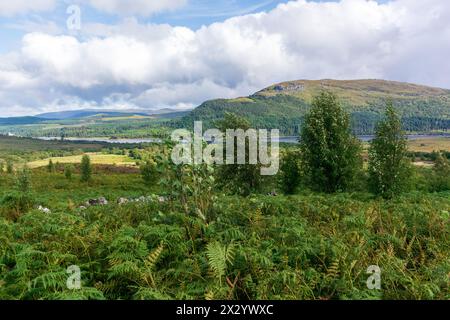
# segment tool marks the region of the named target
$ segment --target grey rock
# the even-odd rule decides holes
[[[122,205],[127,203],[130,201],[126,198],[121,197],[121,198],[118,199],[117,202],[118,205]]]
[[[48,208],[44,207],[40,205],[38,206],[38,210],[44,213],[50,214],[51,212],[52,211]]]

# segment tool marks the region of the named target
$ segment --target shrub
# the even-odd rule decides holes
[[[55,172],[55,166],[52,160],[53,159],[50,159],[48,164],[47,167],[48,172],[52,173]]]
[[[16,187],[19,191],[23,193],[27,193],[30,191],[31,187],[31,182],[30,173],[28,168],[24,167],[18,174],[16,180]]]
[[[70,180],[72,179],[73,171],[73,165],[69,165],[71,164],[64,166],[64,174],[66,178],[66,179]]]
[[[84,155],[82,158],[81,165],[81,181],[83,182],[87,182],[91,180],[92,170],[90,158],[88,155]]]
[[[293,194],[296,190],[300,184],[301,180],[300,175],[300,150],[287,150],[282,158],[281,165],[280,170],[281,168],[280,177],[280,186],[284,193],[289,194]]]
[[[156,183],[158,175],[156,174],[158,174],[156,166],[153,162],[147,161],[146,163],[140,166],[140,170],[141,176],[145,184],[145,185],[150,186]]]
[[[433,170],[432,186],[431,189],[436,192],[446,191],[450,190],[450,164],[449,160],[440,153],[439,153],[436,158]]]
[[[0,201],[0,211],[4,217],[14,220],[17,220],[20,215],[29,211],[33,206],[35,201],[32,196],[28,193],[14,192],[10,192],[3,197]]]
[[[6,170],[8,174],[12,174],[14,171],[14,167],[12,162],[10,161],[8,161],[6,166]]]

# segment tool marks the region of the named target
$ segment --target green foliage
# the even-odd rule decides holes
[[[232,264],[235,254],[235,249],[232,244],[228,245],[229,246],[224,246],[218,242],[212,242],[207,245],[206,250],[206,255],[208,259],[208,263],[215,277],[221,282],[223,276],[226,274],[227,266],[228,264]]]
[[[150,161],[146,162],[140,166],[140,172],[143,180],[146,185],[150,186],[156,183],[158,176],[157,168],[155,163]]]
[[[223,188],[232,192],[244,195],[249,195],[251,192],[260,190],[263,182],[263,179],[260,173],[261,168],[260,164],[249,164],[249,148],[248,139],[246,139],[245,154],[246,155],[245,164],[237,164],[237,138],[235,138],[234,149],[234,164],[228,164],[219,166],[217,172],[218,182]],[[250,122],[244,118],[232,113],[225,113],[224,118],[216,122],[216,125],[218,129],[225,133],[229,129],[235,130],[240,129],[247,131],[250,127]]]
[[[407,158],[407,141],[402,131],[401,122],[390,102],[386,109],[386,113],[385,118],[377,125],[375,138],[371,141],[369,152],[369,181],[371,190],[376,194],[389,199],[399,194],[407,189],[408,185],[408,180],[411,175],[411,171],[409,162]]]
[[[296,190],[299,186],[301,182],[301,176],[300,151],[296,149],[288,149],[282,156],[281,162],[280,185],[281,188],[285,194],[294,194]]]
[[[160,185],[146,186],[137,168],[95,167],[96,173],[88,184],[78,180],[68,181],[63,175],[49,173],[44,167],[27,172],[33,182],[33,190],[25,193],[15,190],[15,176],[1,175],[0,204],[0,299],[48,300],[55,299],[85,300],[92,299],[128,300],[155,299],[232,299],[249,300],[268,299],[319,300],[342,299],[431,299],[448,300],[450,289],[448,281],[450,236],[449,222],[450,198],[448,192],[430,193],[432,177],[446,171],[449,165],[436,154],[435,169],[414,169],[417,191],[403,194],[389,201],[364,193],[317,194],[307,191],[294,195],[284,196],[264,195],[254,192],[249,196],[225,195],[218,192],[215,167],[205,165],[177,166],[170,159],[171,148],[169,144],[132,150],[133,156],[144,162],[156,159]],[[368,290],[366,268],[377,264],[382,270],[382,290]],[[81,289],[71,290],[65,285],[68,278],[67,267],[77,265],[81,271]],[[102,196],[109,200],[109,205],[80,208],[86,201]],[[290,156],[294,162],[299,161],[295,147],[284,152],[282,168]],[[146,200],[115,203],[118,198],[136,199],[144,195]],[[35,210],[39,205],[51,208],[51,213]],[[290,166],[281,171],[280,181],[284,173],[296,167],[289,161]]]
[[[14,169],[12,161],[8,161],[6,165],[6,171],[8,174],[12,174],[14,171]]]
[[[450,161],[440,153],[438,153],[434,165],[433,169],[432,186],[432,191],[439,192],[446,191],[450,190]]]
[[[68,164],[64,166],[64,175],[66,179],[71,180],[73,175],[74,167],[73,165],[69,164]]]
[[[0,201],[0,210],[1,216],[11,220],[16,220],[23,214],[29,211],[33,206],[35,202],[34,198],[28,193],[16,192],[9,192],[3,196]]]
[[[52,160],[53,159],[50,159],[48,164],[47,167],[48,172],[53,173],[55,172],[55,166]]]
[[[84,155],[82,158],[81,163],[81,181],[84,182],[88,182],[91,180],[92,176],[92,169],[91,165],[90,158],[88,155]]]
[[[175,165],[166,153],[158,156],[158,170],[163,176],[160,180],[160,184],[165,190],[169,190],[169,197],[173,207],[175,203],[180,204],[185,214],[197,218],[201,224],[206,223],[212,219],[214,215],[214,204],[216,197],[214,170],[212,166],[206,164],[196,165]]]
[[[26,199],[22,193],[13,192],[3,195],[0,205],[0,263],[0,299],[9,299],[290,299],[448,299],[450,265],[447,260],[450,232],[448,225],[450,201],[447,193],[403,195],[389,202],[363,194],[271,196],[253,195],[249,197],[216,195],[204,195],[215,182],[208,179],[214,173],[200,166],[194,169],[178,168],[183,180],[174,180],[176,172],[166,171],[172,182],[158,192],[167,192],[167,200],[161,202],[158,196],[150,196],[149,202],[118,205],[94,206],[82,210],[58,203],[73,197],[79,203],[97,194],[100,185],[102,194],[112,199],[132,191],[142,193],[146,190],[138,173],[118,176],[106,174],[92,180],[92,186],[75,181],[66,184],[68,191],[54,188],[66,178],[42,170],[33,172],[37,200]],[[382,290],[369,290],[366,286],[368,266],[375,264],[382,269]],[[81,269],[82,288],[77,291],[66,288],[67,266],[76,265]],[[53,213],[48,214],[32,209],[35,202],[48,205]],[[182,181],[187,184],[185,189],[174,186]],[[7,213],[20,212],[12,219]],[[197,208],[207,219],[200,218]],[[133,189],[140,183],[140,189]],[[184,196],[186,204],[180,201]]]
[[[31,184],[30,171],[27,167],[25,167],[17,173],[16,182],[16,187],[19,192],[24,193],[29,193],[31,188]]]
[[[315,190],[323,192],[332,192],[348,190],[353,184],[358,173],[362,169],[361,150],[361,146],[359,142],[355,137],[351,135],[349,125],[349,116],[343,110],[336,96],[329,92],[323,92],[315,98],[313,102],[311,111],[306,117],[300,140],[300,144],[303,169],[309,180],[310,186]]]

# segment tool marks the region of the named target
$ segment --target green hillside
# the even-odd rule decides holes
[[[277,84],[262,90],[250,96],[236,99],[223,99],[207,101],[194,110],[182,119],[179,124],[183,126],[192,126],[193,120],[202,120],[206,126],[213,126],[214,121],[223,117],[224,112],[232,112],[248,118],[256,128],[278,128],[286,135],[297,134],[303,117],[309,108],[312,98],[322,90],[328,90],[334,92],[341,100],[344,107],[352,116],[354,132],[360,134],[371,134],[375,124],[383,113],[386,101],[391,99],[402,116],[404,124],[406,130],[414,132],[444,131],[450,129],[450,90],[429,87],[405,83],[380,80],[352,80],[348,81],[332,80],[300,80]]]
[[[14,117],[4,118],[0,118],[0,125],[21,125],[36,124],[41,123],[46,121],[46,119],[31,116],[27,116],[25,117]]]

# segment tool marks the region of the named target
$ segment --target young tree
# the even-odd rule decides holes
[[[336,96],[332,93],[324,91],[314,98],[310,112],[306,115],[304,124],[302,128],[300,142],[302,166],[311,187],[317,191],[331,193],[346,190],[353,185],[355,178],[362,167],[361,144],[358,139],[351,134],[349,116],[342,108]]]
[[[16,186],[19,191],[23,193],[27,193],[30,191],[31,187],[31,181],[29,169],[26,167],[25,167],[17,174]]]
[[[71,164],[64,166],[64,174],[66,178],[66,179],[70,180],[72,179],[73,171],[73,165],[69,165]]]
[[[141,165],[140,168],[140,172],[145,185],[150,186],[154,184],[156,182],[157,178],[157,169],[155,164],[149,161],[148,161],[144,163],[146,164]]]
[[[82,158],[81,165],[81,181],[83,182],[87,182],[91,180],[92,170],[90,158],[88,155],[84,155]]]
[[[407,155],[407,141],[402,129],[401,119],[397,115],[391,102],[387,105],[385,116],[383,120],[379,122],[376,128],[375,137],[370,144],[369,153],[369,163],[368,167],[370,188],[376,194],[388,199],[392,198],[407,189],[409,177],[411,176],[411,167]]]
[[[234,192],[246,195],[250,194],[253,191],[259,190],[262,184],[262,178],[260,171],[261,166],[258,164],[249,164],[248,158],[249,154],[249,147],[247,142],[245,149],[246,158],[245,164],[237,164],[237,139],[235,138],[234,160],[234,164],[230,165],[224,164],[220,166],[217,171],[218,181],[223,187]],[[232,113],[225,113],[224,118],[216,123],[217,128],[225,134],[228,129],[232,130],[241,129],[246,131],[250,128],[250,124],[247,120]],[[224,153],[226,149],[224,145]]]
[[[12,174],[14,171],[14,167],[12,162],[11,161],[7,161],[6,170],[8,174]]]
[[[433,169],[433,173],[432,186],[433,191],[437,192],[450,190],[450,163],[448,159],[439,151],[436,158]]]
[[[55,166],[52,160],[53,159],[50,159],[48,164],[47,167],[48,172],[52,173],[55,172]]]
[[[300,184],[301,180],[300,175],[300,154],[299,150],[295,149],[296,150],[287,150],[282,157],[281,164],[280,180],[280,184],[281,188],[285,194],[293,194],[297,188]]]

